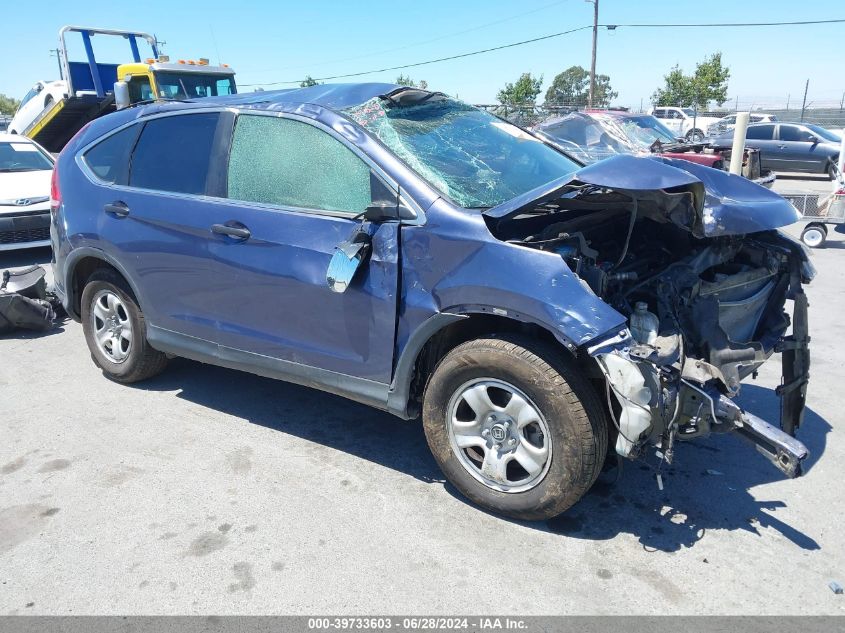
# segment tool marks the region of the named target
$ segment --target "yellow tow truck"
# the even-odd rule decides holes
[[[235,71],[226,65],[212,66],[207,59],[171,61],[169,57],[159,54],[157,38],[147,33],[72,26],[66,26],[59,30],[59,61],[62,81],[52,83],[63,88],[58,99],[50,100],[42,112],[29,123],[22,133],[52,152],[59,152],[70,139],[89,121],[113,111],[136,103],[157,100],[180,100],[232,94],[236,94]],[[97,62],[92,41],[93,36],[113,36],[128,40],[133,62],[114,64]],[[81,37],[86,57],[85,61],[69,60],[66,35],[77,32]],[[139,45],[145,42],[153,55],[142,59]]]

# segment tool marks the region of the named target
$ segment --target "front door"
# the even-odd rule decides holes
[[[373,227],[371,255],[344,294],[331,291],[325,277],[334,248],[362,224],[357,217],[371,202],[369,165],[331,132],[298,118],[244,114],[238,116],[233,136],[227,180],[229,200],[212,204],[218,211],[225,209],[226,225],[243,229],[240,235],[219,234],[211,249],[212,258],[224,269],[223,276],[228,289],[218,336],[221,357],[237,358],[241,352],[388,384],[392,370],[398,285],[399,223],[387,222]]]

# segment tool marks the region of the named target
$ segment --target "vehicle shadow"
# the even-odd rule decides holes
[[[773,528],[802,549],[815,550],[820,548],[815,540],[776,517],[774,511],[787,506],[783,501],[775,499],[758,500],[751,491],[754,487],[784,479],[780,472],[749,444],[735,434],[726,434],[676,445],[674,465],[662,467],[663,491],[659,491],[655,474],[656,458],[649,459],[647,463],[625,462],[621,476],[615,484],[599,481],[584,498],[566,513],[547,522],[548,531],[589,540],[608,540],[623,532],[635,535],[646,550],[670,552],[694,546],[709,529],[742,530],[761,535],[761,528]],[[805,463],[805,472],[809,471],[825,451],[826,441],[831,425],[808,407],[798,437],[807,447],[810,454]],[[773,390],[752,384],[745,384],[739,402],[745,408],[776,425],[779,418],[779,400]],[[804,484],[799,480],[789,484],[799,486]]]
[[[546,522],[514,522],[535,529],[576,538],[607,541],[622,533],[633,534],[647,550],[670,552],[693,546],[710,529],[744,530],[759,534],[761,526],[774,528],[802,549],[813,550],[819,547],[815,540],[785,523],[769,512],[786,506],[781,500],[758,500],[749,492],[753,487],[783,479],[780,472],[738,436],[717,436],[678,445],[674,464],[662,468],[664,490],[659,492],[655,476],[656,459],[648,463],[627,461],[617,482],[598,481],[586,496],[565,514]],[[134,388],[158,391],[178,391],[177,397],[263,426],[338,450],[409,475],[427,483],[443,484],[448,492],[466,503],[466,499],[443,477],[427,446],[421,424],[415,421],[406,422],[384,412],[308,388],[177,358],[165,373]],[[805,470],[809,470],[824,452],[830,425],[808,408],[799,436],[811,452]],[[765,419],[777,422],[780,403],[772,390],[751,384],[744,385],[741,404]]]

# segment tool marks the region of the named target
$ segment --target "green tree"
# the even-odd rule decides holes
[[[416,87],[424,90],[428,88],[428,84],[426,80],[420,80],[418,83],[409,76],[402,74],[400,74],[396,79],[395,83],[399,85],[411,87]]]
[[[15,113],[17,109],[20,105],[20,101],[17,100],[4,94],[0,93],[0,114],[11,115]]]
[[[581,66],[572,66],[556,76],[546,92],[545,99],[547,105],[572,105],[582,107],[588,105],[589,95],[589,72]],[[598,107],[606,107],[619,94],[611,89],[609,76],[597,73],[594,100],[594,105]]]
[[[542,74],[539,78],[532,77],[531,73],[527,72],[522,74],[515,83],[506,83],[505,87],[499,91],[497,98],[500,103],[507,105],[533,105],[541,90],[543,79]]]
[[[304,80],[300,82],[300,87],[304,88],[314,86],[319,84],[320,83],[315,80],[309,75],[308,74]]]
[[[706,109],[712,100],[720,107],[727,99],[727,92],[730,69],[722,65],[721,53],[717,52],[711,55],[697,65],[695,71],[692,75],[685,75],[678,65],[674,66],[664,78],[664,86],[656,90],[652,96],[652,100],[655,105],[667,105],[687,107],[697,106],[702,109]]]

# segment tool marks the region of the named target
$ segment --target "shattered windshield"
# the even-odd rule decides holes
[[[495,206],[578,169],[576,163],[524,131],[483,111],[443,96],[436,96],[404,106],[378,97],[347,110],[347,115],[377,138],[428,182],[460,206],[468,208],[485,208]]]
[[[618,138],[625,139],[629,145],[641,150],[649,149],[657,140],[662,144],[673,144],[678,142],[674,134],[654,117],[649,115],[621,117],[616,117],[608,115],[593,115],[605,127],[608,132]]]

